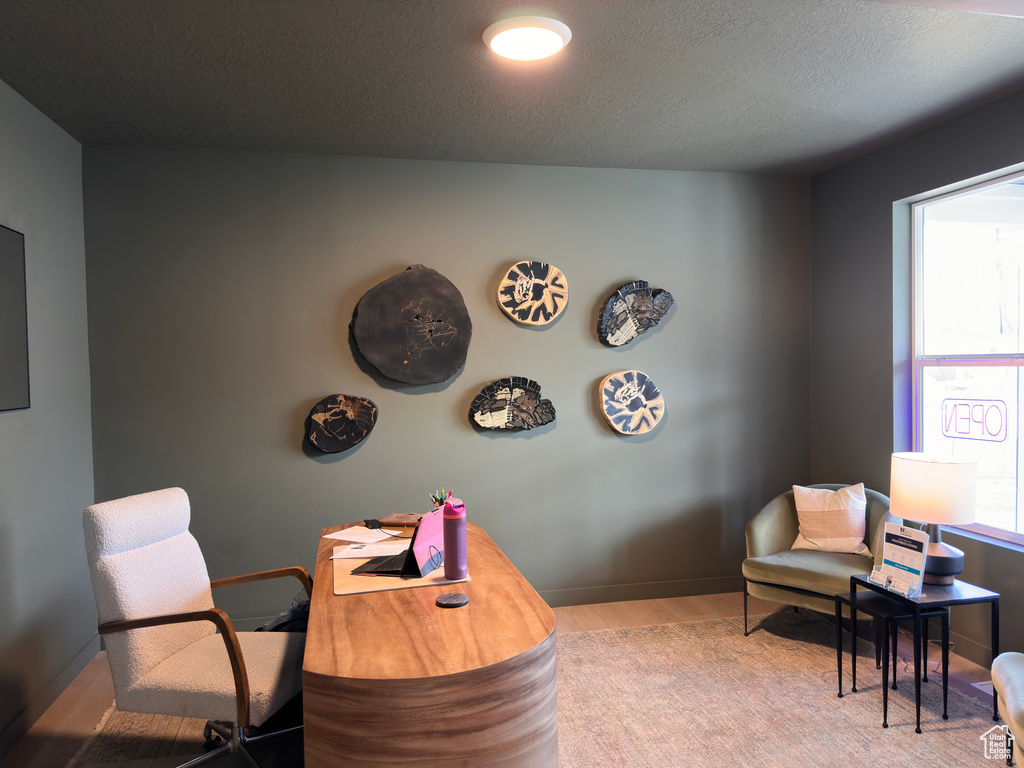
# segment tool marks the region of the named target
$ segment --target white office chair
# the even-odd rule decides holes
[[[92,505],[84,513],[85,542],[97,606],[100,633],[104,638],[119,710],[208,719],[207,738],[216,730],[227,742],[218,748],[184,764],[191,767],[216,758],[224,751],[240,752],[252,766],[258,765],[245,747],[248,743],[298,730],[303,726],[257,737],[246,730],[260,725],[301,690],[301,670],[305,641],[304,633],[278,632],[235,632],[227,613],[214,607],[210,588],[294,575],[311,594],[311,579],[304,567],[285,568],[210,581],[198,543],[188,530],[191,511],[186,493],[178,487]],[[231,723],[230,728],[214,721]]]

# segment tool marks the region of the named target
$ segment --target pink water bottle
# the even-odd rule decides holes
[[[462,501],[456,498],[449,498],[444,502],[443,513],[444,564],[444,574],[446,579],[453,580],[462,579],[467,576],[466,518],[465,507]]]

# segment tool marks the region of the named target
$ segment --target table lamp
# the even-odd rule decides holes
[[[964,554],[962,550],[942,542],[940,526],[969,524],[974,521],[975,508],[976,466],[974,462],[934,460],[923,453],[899,452],[891,454],[890,512],[898,517],[927,524],[929,539],[923,582],[931,584],[951,584],[963,570]]]

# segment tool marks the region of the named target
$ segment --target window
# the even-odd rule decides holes
[[[1024,379],[1024,336],[1022,332],[1024,281],[1024,173],[914,205],[914,448],[938,458],[974,459],[978,464],[976,524],[969,528],[1024,544],[1024,461],[1020,441]]]

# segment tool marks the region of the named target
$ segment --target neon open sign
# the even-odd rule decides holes
[[[952,438],[998,442],[1004,441],[1007,436],[1007,406],[1003,400],[945,399],[942,403],[942,430],[944,436]]]

